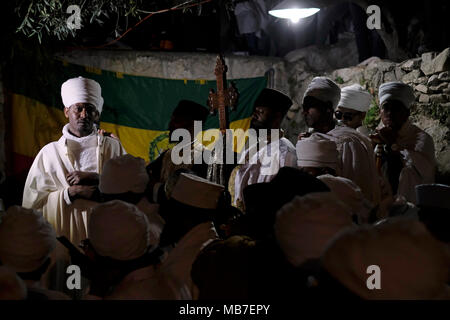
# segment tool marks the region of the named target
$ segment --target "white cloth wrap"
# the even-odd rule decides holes
[[[94,105],[97,109],[100,114],[102,111],[104,100],[101,94],[101,88],[98,82],[94,80],[81,77],[70,79],[64,82],[61,87],[61,95],[64,106],[68,108],[72,105],[78,103],[88,103]]]
[[[414,92],[412,88],[408,85],[398,81],[393,81],[395,82],[390,82],[381,84],[379,88],[379,94],[380,106],[382,106],[385,101],[392,100],[397,100],[401,102],[408,110],[411,106],[411,105],[415,100]]]
[[[7,211],[1,214],[0,219],[0,259],[3,265],[11,268],[16,272],[31,272],[41,267],[54,249],[56,245],[56,235],[54,229],[38,211],[17,206],[10,206]]]
[[[319,193],[311,193],[301,197],[297,196],[292,201],[285,205],[278,211],[274,228],[277,241],[289,262],[296,267],[301,265],[306,260],[319,257],[329,240],[335,236],[338,232],[345,228],[353,225],[351,217],[350,209],[340,201],[330,192],[321,192]]]
[[[353,85],[345,87],[341,89],[341,97],[338,106],[341,107],[350,109],[355,110],[361,112],[368,112],[372,98],[371,94],[364,89],[361,85],[357,84],[353,84]]]
[[[326,77],[315,77],[308,86],[304,94],[303,100],[306,96],[310,96],[314,97],[323,102],[331,102],[334,110],[337,107],[341,96],[341,91],[339,87],[335,82],[330,79]]]

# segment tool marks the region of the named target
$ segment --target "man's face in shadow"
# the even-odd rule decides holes
[[[83,137],[88,135],[92,133],[93,129],[94,121],[96,117],[97,111],[96,107],[94,105],[87,103],[76,103],[65,109],[64,110],[65,117],[69,119],[69,131],[74,135],[78,137]]]

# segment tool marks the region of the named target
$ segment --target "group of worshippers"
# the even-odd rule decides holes
[[[265,88],[255,99],[250,128],[267,130],[268,134],[258,137],[254,146],[248,140],[242,152],[234,154],[236,164],[174,163],[172,158],[175,148],[171,147],[150,163],[126,153],[118,138],[96,128],[103,104],[100,85],[94,80],[78,77],[66,81],[60,89],[67,123],[59,140],[46,145],[36,156],[25,183],[22,206],[12,206],[0,214],[0,298],[39,300],[56,299],[119,300],[298,299],[450,299],[450,186],[434,183],[435,167],[434,143],[430,136],[410,122],[409,117],[414,98],[412,88],[400,82],[383,83],[379,88],[380,126],[372,133],[362,124],[373,98],[363,87],[357,84],[342,88],[327,77],[315,77],[307,88],[302,102],[304,119],[310,130],[299,135],[296,146],[283,136],[281,123],[293,101],[281,91]],[[182,100],[173,111],[168,130],[170,134],[181,127],[194,134],[194,121],[206,121],[208,109],[190,100]],[[213,159],[217,156],[194,137],[182,151],[204,152]],[[71,265],[79,266],[81,274],[76,287],[68,286]],[[381,285],[368,286],[372,266],[379,267]]]

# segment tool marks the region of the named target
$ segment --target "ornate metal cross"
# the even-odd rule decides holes
[[[235,87],[231,84],[229,88],[226,88],[226,76],[227,68],[223,58],[220,54],[217,58],[216,63],[215,71],[217,86],[217,93],[211,88],[209,94],[207,103],[210,108],[210,113],[214,114],[218,109],[219,115],[220,132],[224,135],[228,126],[228,120],[226,111],[226,107],[230,107],[233,112],[236,108],[236,104],[238,97],[238,93]]]

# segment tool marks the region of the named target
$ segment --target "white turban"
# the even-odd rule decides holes
[[[89,103],[93,105],[97,108],[98,112],[101,113],[104,101],[101,95],[101,88],[99,84],[95,80],[85,78],[81,77],[70,79],[64,82],[61,87],[61,94],[63,103],[66,108],[68,108],[72,105],[78,103]]]
[[[116,157],[109,160],[105,163],[104,167],[99,179],[99,191],[106,194],[116,194],[129,192],[140,193],[144,192],[147,186],[149,179],[145,166],[145,162],[142,158],[134,157],[129,154],[127,154],[122,156]]]
[[[444,244],[433,238],[424,225],[416,220],[401,218],[395,218],[376,226],[364,226],[354,230],[350,230],[342,233],[333,240],[323,254],[322,261],[324,267],[331,275],[346,287],[364,299],[426,299],[441,298],[448,293],[449,269],[449,257],[444,248]],[[369,276],[366,269],[373,264],[380,268],[381,289],[368,289],[366,283]]]
[[[144,213],[139,210],[136,206],[119,200],[114,200],[100,204],[93,208],[88,225],[88,229],[89,239],[94,249],[99,255],[123,261],[135,259],[140,257],[146,253],[150,246],[157,245],[159,239],[159,235],[152,235],[148,219]]]
[[[330,192],[322,192],[318,193],[310,193],[302,197],[296,196],[292,201],[285,205],[278,211],[275,224],[275,234],[279,245],[289,262],[295,266],[299,266],[308,259],[320,257],[324,248],[330,239],[343,229],[353,225],[349,208],[341,202]]]
[[[379,93],[380,107],[385,101],[392,100],[397,100],[403,103],[404,106],[409,109],[411,105],[415,100],[414,92],[412,88],[408,85],[397,81],[393,81],[395,82],[390,82],[381,84],[379,88]]]
[[[300,167],[328,167],[337,170],[338,164],[338,152],[337,147],[335,142],[324,137],[324,135],[317,133],[313,133],[310,137],[299,140],[296,145],[297,161],[297,165]]]
[[[18,206],[10,206],[7,211],[1,214],[0,219],[0,261],[5,265],[17,272],[29,272],[34,271],[42,266],[56,246],[56,235],[54,230],[39,211],[28,209]]]
[[[352,214],[358,216],[358,221],[361,223],[366,223],[368,219],[371,210],[374,206],[365,197],[361,190],[352,180],[342,177],[333,176],[329,174],[325,174],[317,177],[317,178],[326,184],[330,188],[331,192],[335,194],[337,198],[350,207]]]
[[[331,102],[334,110],[337,106],[341,95],[341,91],[339,87],[335,82],[330,79],[326,77],[315,77],[308,86],[305,92],[303,100],[307,96],[312,96],[323,102]]]
[[[341,97],[338,106],[362,112],[366,112],[369,110],[372,97],[370,93],[366,91],[363,87],[358,84],[353,84],[353,85],[345,87],[341,89]]]

